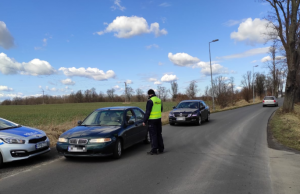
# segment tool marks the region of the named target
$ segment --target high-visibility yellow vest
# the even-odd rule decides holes
[[[154,119],[160,119],[161,117],[161,101],[158,97],[154,96],[155,97],[151,97],[150,99],[153,103],[153,105],[150,115],[149,119],[151,120]]]

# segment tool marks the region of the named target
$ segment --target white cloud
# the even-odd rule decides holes
[[[167,7],[171,6],[169,3],[165,2],[163,4],[162,2],[159,6],[163,7]]]
[[[10,98],[11,99],[17,97],[23,97],[23,94],[22,93],[12,94],[13,93],[9,94],[0,93],[0,98]]]
[[[114,3],[116,5],[114,5],[110,7],[114,10],[118,9],[122,11],[124,11],[126,9],[123,5],[122,7],[120,3],[121,3],[121,0],[115,0]]]
[[[256,60],[254,60],[250,63],[255,63],[259,61]]]
[[[143,17],[133,16],[129,17],[125,16],[118,16],[114,21],[108,25],[104,31],[97,32],[98,35],[101,35],[105,33],[114,32],[114,36],[118,37],[119,38],[128,38],[139,35],[149,33],[154,33],[156,37],[167,34],[167,31],[164,29],[160,30],[159,28],[159,24],[155,22],[150,25],[150,29],[147,22]]]
[[[164,63],[160,62],[158,62],[158,65],[162,66]]]
[[[245,41],[247,45],[248,44],[253,45],[256,43],[265,43],[266,41],[267,35],[265,34],[274,33],[274,31],[270,28],[269,28],[266,26],[270,23],[266,20],[264,19],[255,18],[253,21],[252,18],[249,18],[240,24],[237,32],[232,32],[231,35],[231,39],[233,39],[236,41]]]
[[[169,74],[165,74],[161,79],[162,82],[169,82],[174,81],[178,79],[176,75]]]
[[[75,82],[68,78],[69,79],[61,80],[61,82],[62,84],[67,85],[74,85],[75,83]]]
[[[38,59],[34,59],[31,61],[27,63],[23,62],[24,63],[20,63],[11,58],[9,58],[6,54],[2,53],[0,53],[0,72],[3,74],[15,74],[19,73],[27,75],[31,75],[35,76],[40,75],[48,75],[55,74],[56,70],[51,66],[49,62]]]
[[[82,77],[91,78],[98,81],[106,80],[115,77],[115,75],[114,71],[110,70],[109,69],[106,73],[102,70],[97,69],[99,68],[91,68],[89,67],[86,69],[82,67],[77,69],[78,68],[74,68],[76,67],[68,68],[62,67],[58,69],[61,71],[63,71],[63,73],[67,76],[71,77],[75,76]]]
[[[53,88],[50,89],[50,91],[56,92],[57,90],[57,89],[53,87]]]
[[[246,51],[242,53],[235,54],[221,57],[217,57],[217,59],[227,59],[238,58],[242,58],[256,55],[260,54],[264,54],[269,52],[269,48],[271,47],[265,47],[263,48],[257,48]]]
[[[236,90],[241,90],[243,87],[238,86],[234,88],[238,89]]]
[[[163,83],[159,81],[155,81],[154,84],[157,85],[161,85]]]
[[[9,49],[15,46],[14,41],[14,39],[8,30],[5,23],[2,21],[0,21],[0,46],[4,48],[5,49]]]
[[[261,62],[265,62],[270,61],[273,59],[269,56],[265,56],[267,57],[263,57],[261,60]],[[278,56],[274,58],[276,59],[274,60],[281,60],[287,58],[283,56]]]
[[[242,22],[243,22],[247,19],[244,19],[240,20],[229,20],[223,24],[226,26],[230,26],[228,27],[233,26],[239,24]]]
[[[126,84],[132,84],[133,83],[132,80],[126,80]]]
[[[113,87],[116,91],[122,91],[124,89],[122,88],[118,85],[117,85]]]
[[[214,64],[211,65],[212,67],[212,74],[214,75],[223,74],[236,73],[233,71],[228,70],[228,68],[222,66],[222,65],[214,63]],[[192,68],[201,68],[201,71],[200,72],[205,75],[207,75],[205,76],[211,75],[210,65],[210,62],[200,62]]]
[[[154,44],[146,46],[147,49],[151,49],[152,47],[155,48],[159,48],[159,46],[157,44]]]
[[[43,46],[47,46],[47,39],[45,37],[43,40]]]
[[[8,86],[4,86],[0,85],[0,91],[13,91],[13,88],[9,88]]]
[[[153,82],[157,81],[157,79],[155,78],[149,78],[148,81]]]
[[[196,57],[193,57],[186,53],[177,53],[173,55],[172,53],[168,53],[168,57],[171,62],[175,65],[182,66],[192,66],[196,64],[196,63],[200,61],[201,60]]]
[[[22,63],[24,69],[25,70],[21,72],[21,74],[37,76],[40,75],[48,75],[55,74],[56,70],[51,66],[49,62],[38,59],[33,59],[33,60],[27,63]]]

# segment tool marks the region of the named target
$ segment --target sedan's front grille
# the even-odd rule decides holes
[[[46,140],[47,138],[48,137],[44,136],[40,138],[31,139],[30,138],[29,143],[36,143],[41,142]]]
[[[187,117],[189,113],[183,112],[185,113],[174,113],[174,116],[177,117]]]
[[[69,142],[71,144],[84,145],[88,143],[88,139],[70,139]]]

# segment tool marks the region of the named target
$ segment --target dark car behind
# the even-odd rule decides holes
[[[197,125],[201,125],[202,121],[209,121],[210,119],[210,111],[209,106],[206,105],[204,101],[200,100],[184,100],[186,101],[181,101],[176,107],[172,107],[175,108],[170,112],[169,117],[169,125],[173,125],[177,123],[192,123]]]

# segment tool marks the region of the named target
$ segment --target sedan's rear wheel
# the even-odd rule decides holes
[[[122,144],[120,140],[121,139],[117,139],[117,141],[116,141],[113,153],[113,157],[116,159],[119,159],[121,157],[122,153]]]

